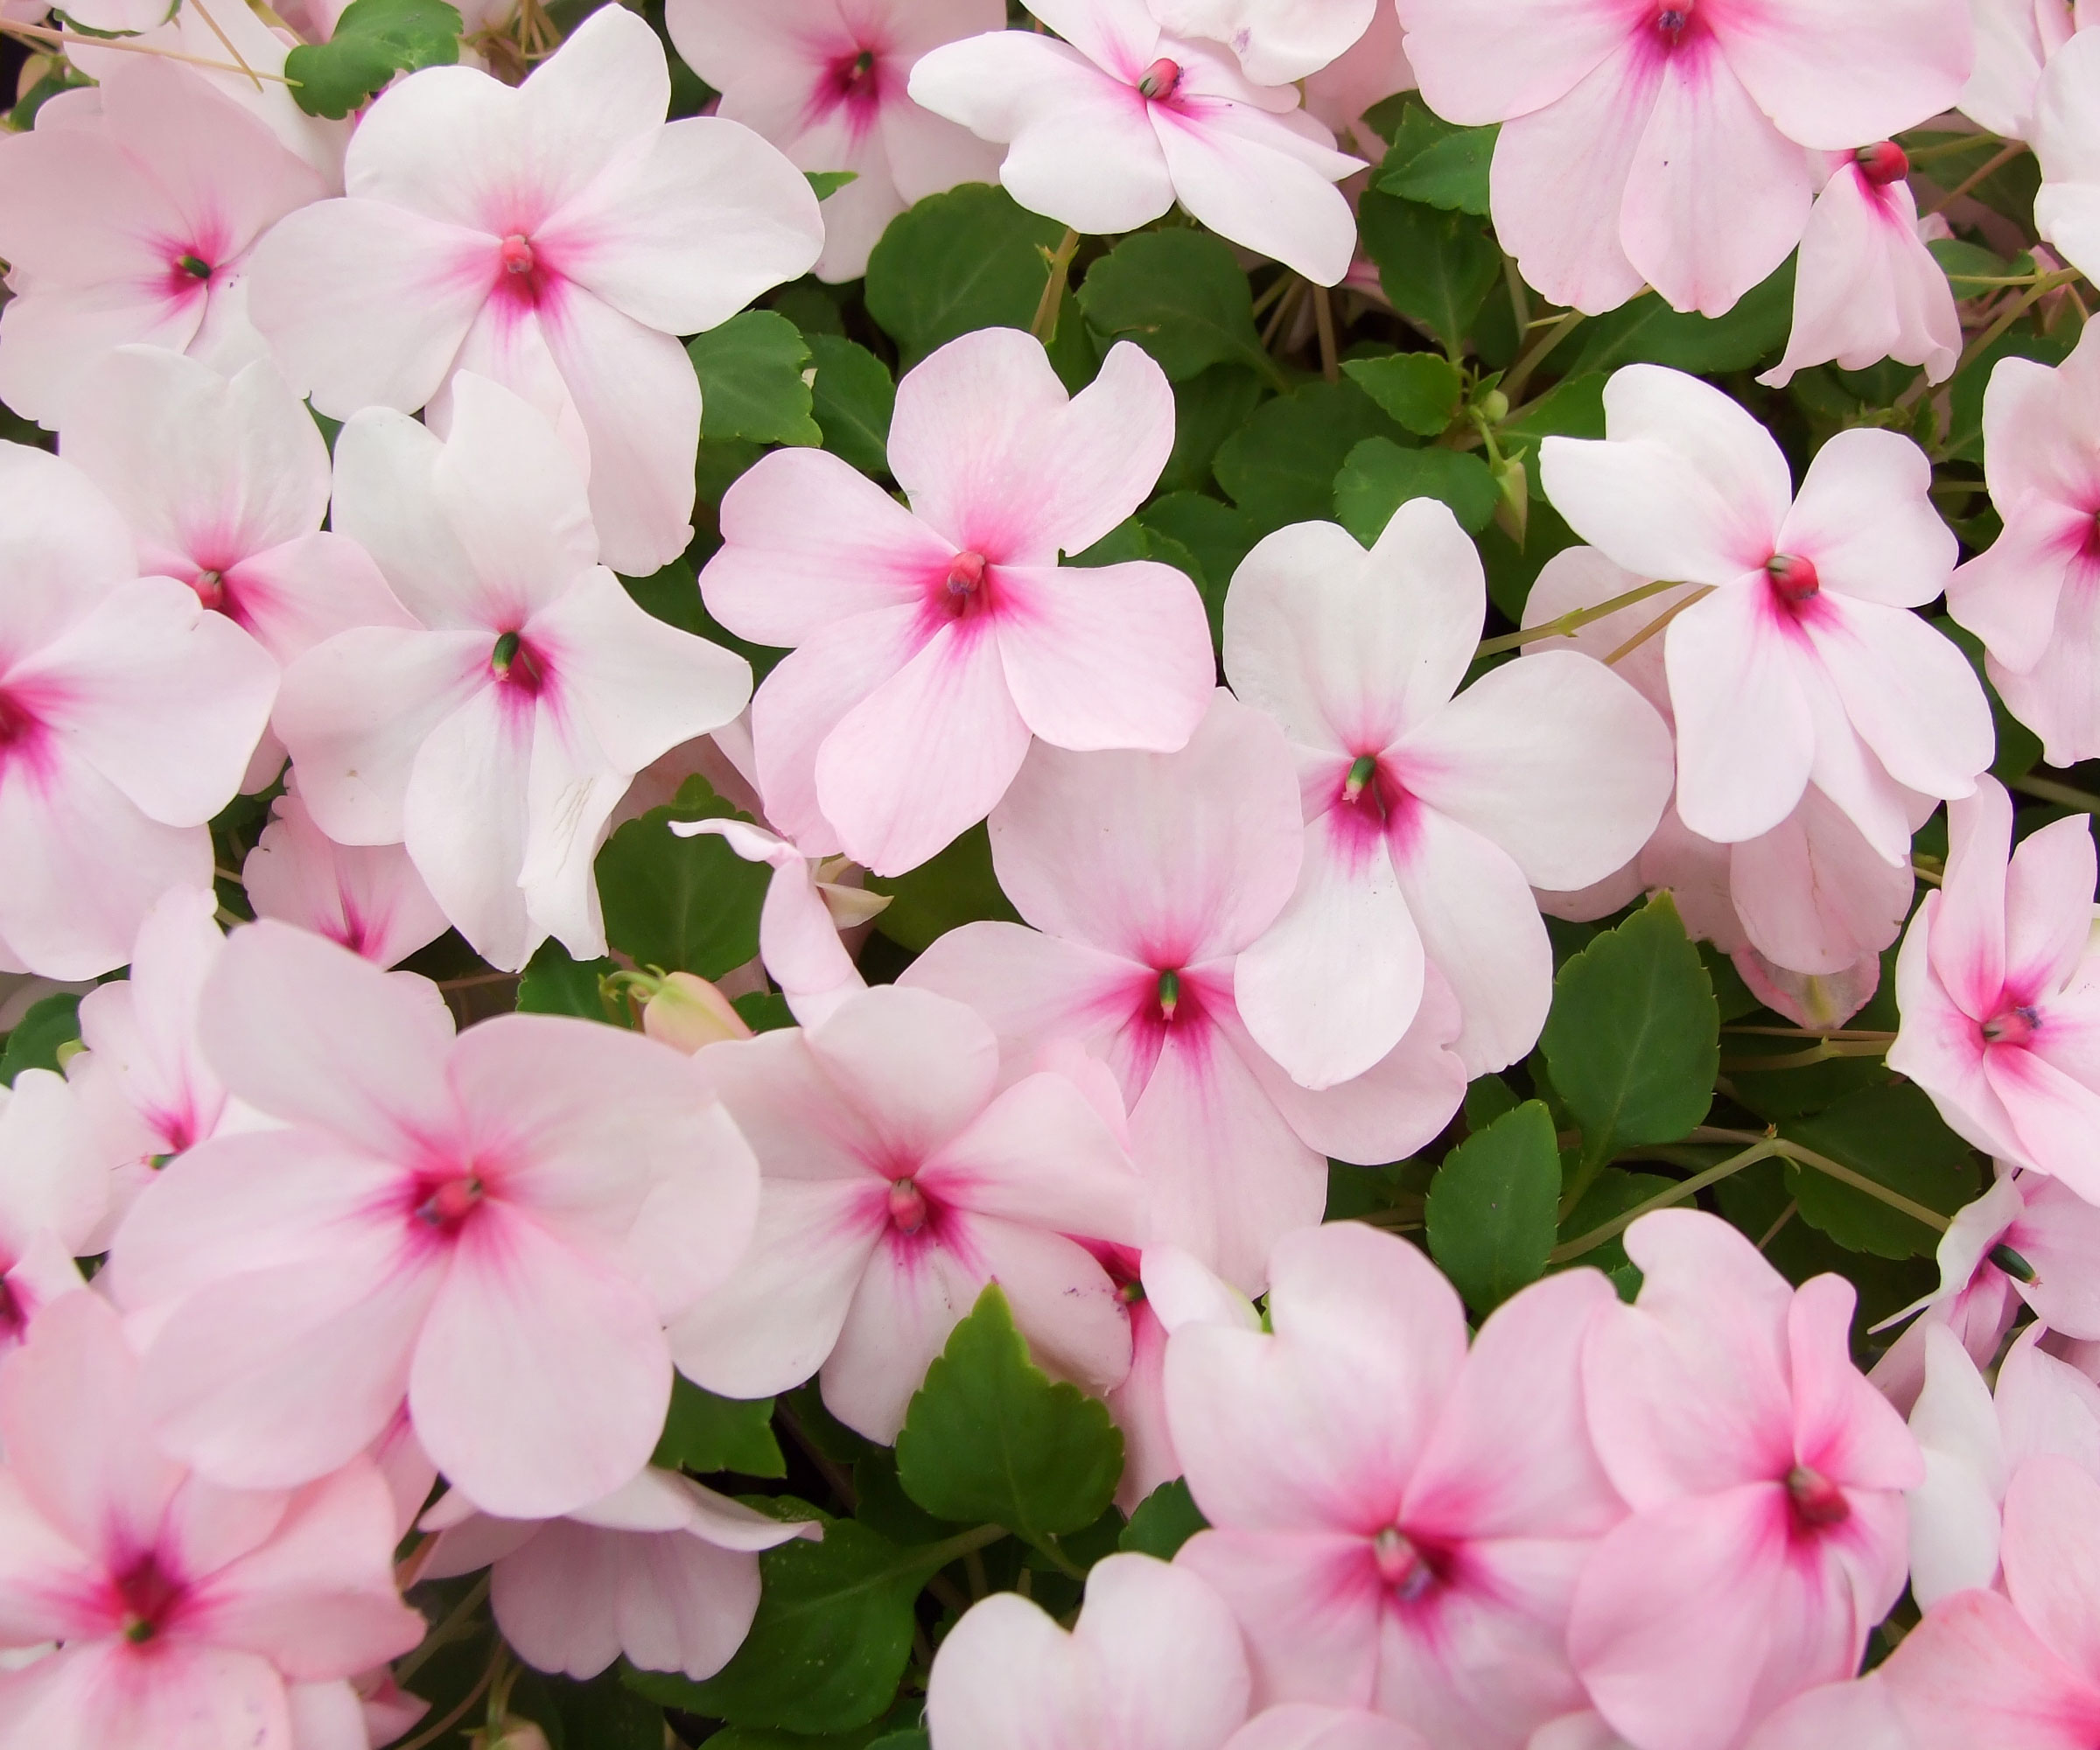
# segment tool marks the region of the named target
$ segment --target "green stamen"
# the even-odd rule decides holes
[[[1376,772],[1378,761],[1376,756],[1368,754],[1358,757],[1352,765],[1345,780],[1343,794],[1345,802],[1355,802]]]
[[[194,255],[185,253],[177,257],[175,266],[200,280],[208,279],[214,270],[212,265]]]
[[[1180,985],[1178,971],[1164,970],[1158,974],[1158,999],[1163,1018],[1171,1022],[1176,1014],[1180,993]]]
[[[500,634],[495,642],[491,659],[491,669],[500,677],[507,676],[517,655],[521,642],[519,632],[510,631]]]
[[[2001,1242],[1992,1247],[1987,1255],[1988,1260],[2006,1275],[2023,1284],[2033,1284],[2037,1280],[2038,1273],[2031,1264],[2020,1253],[2009,1245]]]

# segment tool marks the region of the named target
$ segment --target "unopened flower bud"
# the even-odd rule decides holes
[[[1481,417],[1490,425],[1498,425],[1509,415],[1510,404],[1507,396],[1498,388],[1489,389],[1478,399],[1477,407]]]
[[[475,1732],[469,1740],[470,1750],[550,1750],[549,1741],[539,1726],[531,1720],[514,1715],[506,1715],[498,1725]]]
[[[714,984],[689,972],[675,971],[666,975],[661,987],[649,998],[642,1011],[642,1029],[648,1036],[690,1055],[713,1043],[752,1037],[752,1032],[728,999]]]
[[[1494,514],[1497,524],[1521,551],[1527,534],[1530,497],[1528,471],[1522,459],[1511,457],[1503,458],[1491,472],[1499,495]]]

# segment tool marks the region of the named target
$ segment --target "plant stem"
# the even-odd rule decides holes
[[[1630,606],[1680,585],[1675,579],[1653,582],[1586,609],[1572,610],[1539,626],[1483,640],[1476,648],[1475,659],[1554,637],[1568,636],[1581,627]]]
[[[2100,814],[2100,797],[2050,780],[2024,776],[2011,780],[2010,788],[2039,799],[2090,814]]]
[[[1535,371],[1550,352],[1586,318],[1581,312],[1571,310],[1558,318],[1546,332],[1529,346],[1514,364],[1498,386],[1514,407]]]
[[[163,47],[115,38],[106,38],[35,25],[9,22],[0,25],[0,32],[34,42],[91,47],[151,55],[214,70],[243,74],[253,79],[293,87],[299,82],[283,76]]]
[[[1897,1036],[1895,1032],[1883,1030],[1840,1028],[1816,1030],[1783,1026],[1728,1025],[1719,1030],[1724,1033],[1819,1040],[1893,1041]]]
[[[1069,275],[1069,269],[1081,241],[1077,231],[1068,227],[1055,250],[1047,256],[1047,280],[1030,326],[1031,334],[1046,346],[1054,340]]]
[[[434,1652],[458,1637],[461,1628],[486,1599],[490,1586],[490,1575],[486,1572],[446,1616],[394,1668],[396,1684],[406,1684]]]
[[[1312,291],[1321,362],[1322,377],[1329,383],[1338,382],[1340,374],[1337,340],[1330,290],[1327,287],[1315,285]]]
[[[1967,369],[2035,303],[2051,291],[2079,277],[2076,269],[2068,269],[2042,276],[2034,283],[2027,293],[2005,312],[1966,348],[1947,382],[1936,386],[1929,383],[1922,374],[1895,403],[1899,411],[1915,405],[1933,387],[1944,388]]]
[[[454,1708],[436,1723],[400,1745],[396,1750],[422,1750],[452,1731],[488,1690],[495,1676],[498,1662],[503,1656],[502,1643],[499,1642],[495,1655],[475,1684]]]
[[[1724,1070],[1763,1072],[1809,1067],[1828,1061],[1847,1058],[1885,1057],[1888,1045],[1884,1041],[1838,1040],[1825,1038],[1816,1046],[1801,1051],[1763,1057],[1724,1058],[1720,1066]]]
[[[1713,586],[1703,586],[1674,604],[1608,654],[1605,660],[1606,667],[1614,666],[1626,656],[1667,627],[1680,613],[1713,592]]]
[[[1905,1197],[1888,1187],[1823,1155],[1794,1142],[1774,1137],[1768,1138],[1774,1153],[1832,1177],[1939,1231],[1944,1232],[1951,1223],[1947,1216]],[[1692,1139],[1721,1141],[1750,1140],[1750,1132],[1703,1126],[1692,1131]]]
[[[200,0],[190,0],[191,6],[205,22],[212,32],[258,91],[262,91],[262,83],[255,70],[248,63],[236,46]]]
[[[2013,141],[2008,144],[1952,189],[1942,196],[1921,216],[1928,217],[1940,213],[1968,192],[2028,149],[2024,142]]]
[[[1777,1138],[1761,1138],[1748,1148],[1656,1195],[1592,1230],[1554,1249],[1548,1257],[1551,1264],[1564,1263],[1581,1256],[1614,1238],[1644,1214],[1686,1200],[1704,1188],[1778,1152]]]

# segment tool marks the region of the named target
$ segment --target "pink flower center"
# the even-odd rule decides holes
[[[1657,32],[1669,45],[1676,46],[1690,20],[1692,10],[1691,0],[1682,0],[1682,4],[1665,4],[1658,10],[1654,25]]]
[[[4,755],[18,745],[30,739],[39,727],[38,719],[24,706],[4,691],[0,691],[0,755]]]
[[[836,63],[834,74],[842,98],[850,99],[868,95],[874,82],[877,64],[875,53],[864,48],[850,58],[843,58]]]
[[[536,265],[535,253],[529,241],[523,234],[512,234],[502,240],[499,254],[504,270],[512,275],[531,274]]]
[[[887,1194],[886,1208],[892,1226],[904,1235],[915,1235],[926,1225],[929,1212],[928,1200],[913,1179],[906,1177],[892,1182]]]
[[[1788,1473],[1784,1483],[1796,1521],[1804,1529],[1816,1532],[1842,1523],[1851,1517],[1851,1507],[1841,1488],[1811,1466],[1797,1466]]]
[[[2002,1044],[2020,1047],[2027,1046],[2040,1025],[2038,1012],[2032,1004],[2008,1006],[1982,1024],[1980,1031],[1984,1040],[1989,1044]]]
[[[192,587],[203,606],[209,610],[222,610],[227,593],[221,571],[213,569],[206,569],[199,572],[192,581]]]
[[[1180,66],[1171,59],[1161,57],[1145,68],[1137,82],[1137,88],[1141,95],[1149,101],[1164,101],[1172,96],[1179,87],[1183,71]]]
[[[1859,149],[1854,155],[1862,174],[1870,184],[1881,187],[1908,177],[1910,163],[1905,151],[1894,142],[1886,140]]]
[[[531,648],[524,643],[518,631],[507,631],[496,639],[490,659],[490,669],[498,682],[515,689],[528,697],[540,693],[545,682],[545,670]]]
[[[984,588],[988,564],[983,553],[970,549],[955,554],[943,581],[944,602],[950,617],[962,618],[980,611],[986,604],[986,592]]]
[[[1767,563],[1765,568],[1773,592],[1780,600],[1791,606],[1813,598],[1820,591],[1819,575],[1813,562],[1802,556],[1782,553],[1774,555]]]
[[[1162,1020],[1170,1024],[1173,1021],[1181,1002],[1181,982],[1178,970],[1166,970],[1159,972],[1157,985],[1158,1011]]]
[[[115,1579],[115,1587],[124,1620],[122,1634],[127,1642],[140,1645],[152,1639],[161,1629],[181,1594],[182,1586],[162,1571],[153,1552],[148,1552]]]
[[[0,1274],[0,1342],[13,1342],[20,1340],[28,1324],[28,1314],[5,1274]]]
[[[415,1211],[416,1217],[429,1227],[448,1235],[457,1232],[485,1197],[485,1188],[480,1178],[472,1174],[462,1174],[435,1183]]]
[[[215,270],[214,265],[194,254],[185,252],[176,257],[173,264],[176,270],[199,281],[208,281]]]
[[[1378,762],[1376,754],[1363,754],[1354,760],[1344,780],[1341,800],[1346,805],[1357,805],[1377,771]],[[1376,791],[1372,790],[1373,804],[1382,814],[1382,806]]]
[[[1373,1559],[1381,1579],[1404,1602],[1414,1602],[1436,1583],[1436,1573],[1416,1544],[1396,1526],[1390,1525],[1378,1531],[1372,1541]]]

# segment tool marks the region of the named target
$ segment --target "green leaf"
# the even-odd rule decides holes
[[[742,1019],[755,1032],[781,1030],[796,1025],[791,1010],[782,994],[776,991],[747,992],[732,999],[732,1006]]]
[[[1407,353],[1344,361],[1340,368],[1404,428],[1422,437],[1432,438],[1441,434],[1457,416],[1465,381],[1457,366],[1434,353]]]
[[[0,1082],[11,1088],[18,1075],[27,1068],[59,1071],[59,1049],[80,1039],[77,1015],[80,997],[80,993],[62,992],[44,998],[31,1005],[6,1036],[4,1052],[0,1050]]]
[[[1422,498],[1438,500],[1450,507],[1462,528],[1477,535],[1494,519],[1498,497],[1494,478],[1479,455],[1440,448],[1407,448],[1382,437],[1365,439],[1350,452],[1334,484],[1334,515],[1366,548],[1376,542],[1396,511],[1405,502]]]
[[[1184,1544],[1209,1523],[1195,1503],[1185,1479],[1175,1478],[1156,1488],[1137,1505],[1119,1537],[1118,1546],[1122,1550],[1150,1555],[1162,1560],[1172,1560]]]
[[[1481,220],[1467,213],[1444,210],[1373,190],[1363,195],[1359,214],[1361,237],[1379,270],[1381,283],[1394,307],[1427,329],[1456,358],[1487,297],[1501,278],[1502,256]]]
[[[561,1743],[566,1750],[662,1750],[664,1721],[661,1707],[624,1685],[616,1669],[610,1669],[589,1681],[547,1679],[548,1694],[561,1729]]]
[[[913,1729],[887,1734],[871,1742],[868,1750],[930,1750],[930,1735],[925,1729]]]
[[[1184,492],[1164,495],[1139,512],[1139,519],[1158,542],[1162,538],[1189,556],[1210,622],[1214,650],[1222,648],[1223,606],[1233,576],[1260,534],[1247,514],[1209,496]]]
[[[701,384],[704,439],[739,438],[757,443],[816,446],[823,435],[812,416],[810,347],[792,320],[771,310],[747,310],[689,340],[685,346]]]
[[[892,941],[915,953],[923,951],[939,936],[964,923],[987,919],[1018,923],[1019,915],[1000,889],[992,864],[988,831],[982,822],[970,829],[926,862],[896,878],[866,877],[869,890],[891,896],[891,905],[876,917],[876,928]]]
[[[1615,929],[1601,933],[1560,969],[1542,1042],[1554,1088],[1583,1129],[1585,1162],[1601,1164],[1623,1147],[1677,1141],[1702,1122],[1711,1104],[1718,1061],[1718,1012],[1711,982],[1668,892],[1662,892]]]
[[[850,171],[805,171],[804,174],[817,199],[821,202],[843,188],[858,179],[858,172]]]
[[[736,1400],[712,1394],[676,1375],[666,1424],[650,1462],[664,1468],[680,1468],[703,1474],[728,1471],[752,1477],[779,1479],[787,1476],[785,1459],[771,1428],[774,1399]]]
[[[1515,1093],[1500,1075],[1489,1074],[1475,1079],[1468,1084],[1463,1102],[1463,1115],[1469,1131],[1480,1131],[1520,1104]]]
[[[1054,1382],[1031,1361],[1002,1291],[995,1283],[985,1287],[972,1312],[959,1323],[911,1403],[895,1447],[900,1477],[911,1498],[940,1517],[966,1522],[991,1522],[1034,1542],[1089,1527],[1110,1505],[1123,1467],[1123,1438],[1104,1405],[1068,1382]]]
[[[1746,294],[1726,314],[1714,318],[1672,310],[1658,293],[1646,292],[1616,310],[1586,322],[1572,336],[1573,354],[1565,362],[1568,371],[1610,371],[1632,361],[1654,362],[1695,373],[1719,373],[1749,368],[1784,345],[1792,320],[1794,265],[1791,258],[1775,274]]]
[[[1279,370],[1261,345],[1253,318],[1249,279],[1228,244],[1205,231],[1175,229],[1134,234],[1091,266],[1076,297],[1088,322],[1108,338],[1132,340],[1152,356],[1170,379],[1186,381],[1214,365],[1230,362],[1249,367],[1281,387]]]
[[[1388,154],[1374,175],[1372,186],[1383,192],[1436,206],[1484,216],[1489,212],[1489,168],[1499,131],[1498,127],[1461,128],[1440,119],[1418,99],[1405,105]]]
[[[842,336],[821,333],[805,336],[816,371],[810,387],[814,418],[821,431],[823,447],[864,472],[879,477],[887,473],[886,441],[895,401],[895,387],[886,367],[868,349]]]
[[[1157,488],[1162,494],[1200,491],[1210,483],[1214,458],[1223,441],[1243,424],[1269,392],[1262,378],[1252,370],[1236,364],[1220,364],[1172,386],[1176,407],[1175,443]]]
[[[1290,523],[1332,517],[1334,479],[1354,444],[1371,436],[1397,437],[1397,429],[1362,389],[1347,381],[1334,385],[1316,379],[1262,404],[1219,449],[1214,468],[1218,481],[1251,521],[1257,537]]]
[[[578,962],[570,957],[559,942],[550,938],[536,949],[525,969],[517,991],[516,1006],[519,1012],[572,1016],[597,1022],[626,1025],[626,1019],[616,1008],[610,1011],[601,994],[600,978],[619,970],[610,957]]]
[[[396,72],[457,63],[463,22],[459,10],[440,0],[354,0],[342,12],[327,43],[294,46],[285,57],[284,74],[296,104],[307,114],[341,120],[387,84]]]
[[[1602,396],[1607,375],[1600,372],[1586,372],[1563,379],[1550,390],[1516,411],[1497,428],[1498,441],[1510,438],[1541,438],[1550,435],[1601,439],[1606,433]]]
[[[1983,1192],[1976,1155],[1942,1120],[1928,1097],[1914,1084],[1904,1082],[1868,1088],[1841,1099],[1817,1115],[1782,1124],[1782,1135],[1824,1155],[1913,1201],[1950,1216]],[[1914,1218],[1814,1168],[1788,1161],[1785,1178],[1802,1219],[1848,1250],[1890,1258],[1931,1256],[1936,1249],[1940,1233]]]
[[[673,1673],[631,1671],[624,1678],[629,1687],[659,1703],[744,1727],[770,1727],[806,1733],[844,1732],[877,1719],[892,1703],[911,1650],[914,1602],[928,1580],[956,1553],[946,1546],[902,1548],[850,1519],[828,1522],[822,1543],[798,1538],[760,1555],[762,1595],[752,1628],[735,1656],[718,1675],[700,1684]]]
[[[899,345],[900,370],[908,369],[934,349],[965,332],[987,326],[1028,328],[1048,280],[1044,253],[1062,240],[1063,226],[1020,208],[1003,189],[983,184],[967,184],[923,200],[891,222],[872,253],[864,290],[867,312]]]
[[[871,1445],[851,1466],[856,1519],[895,1542],[905,1545],[935,1543],[956,1533],[959,1526],[928,1514],[906,1494],[898,1476],[895,1455],[891,1448]]]
[[[682,838],[668,831],[669,821],[733,816],[737,812],[714,793],[703,777],[689,777],[672,804],[651,809],[616,830],[598,855],[596,871],[608,942],[637,963],[718,979],[757,955],[759,914],[771,872],[766,864],[744,862],[716,835]]]
[[[1512,1294],[1544,1274],[1555,1241],[1562,1176],[1553,1122],[1542,1101],[1533,1100],[1515,1107],[1452,1151],[1432,1181],[1426,1200],[1426,1235],[1431,1254],[1475,1312],[1484,1316]]]

